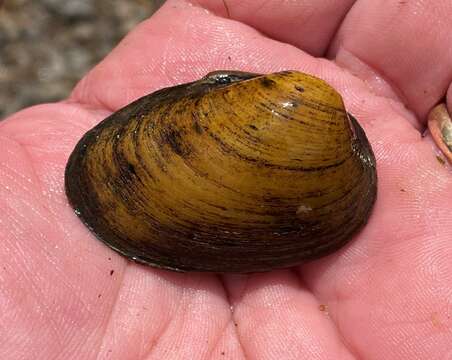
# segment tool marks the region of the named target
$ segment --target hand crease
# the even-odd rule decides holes
[[[240,334],[238,330],[238,321],[235,316],[234,308],[231,299],[231,293],[230,293],[222,275],[218,275],[218,279],[224,290],[226,300],[229,305],[230,310],[230,322],[232,324],[236,338],[239,344],[245,360],[252,358],[248,356],[246,349],[241,340]],[[249,278],[248,276],[239,297],[241,297],[247,288],[248,286]]]
[[[115,296],[114,295],[114,300],[111,306],[110,313],[103,329],[102,334],[99,338],[99,344],[97,354],[98,358],[100,354],[103,347],[105,343],[107,332],[111,324],[112,324],[115,311],[115,308],[118,306],[119,296],[121,289],[123,288],[125,275],[129,265],[128,262],[121,273],[121,277],[119,281],[118,280],[118,284]]]

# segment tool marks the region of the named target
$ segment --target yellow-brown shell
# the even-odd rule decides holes
[[[438,147],[452,165],[452,120],[450,115],[445,104],[441,103],[433,108],[430,112],[428,116],[428,127],[430,131],[432,138]]]
[[[374,156],[362,128],[345,110],[341,96],[325,82],[312,76],[294,71],[262,75],[238,72],[219,71],[210,74],[198,81],[160,90],[136,101],[113,114],[83,136],[70,157],[66,170],[66,193],[77,214],[96,236],[113,249],[134,260],[161,268],[183,271],[242,272],[264,271],[294,265],[328,254],[342,246],[366,223],[376,196],[376,173]]]

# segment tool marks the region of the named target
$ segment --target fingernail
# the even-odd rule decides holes
[[[428,127],[434,141],[438,147],[443,153],[450,163],[452,163],[452,120],[450,115],[444,103],[441,103],[435,107],[431,110],[428,116]]]

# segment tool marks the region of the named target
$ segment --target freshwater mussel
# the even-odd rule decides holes
[[[329,254],[344,245],[367,221],[375,200],[377,181],[374,155],[365,134],[355,118],[345,111],[342,99],[337,91],[321,79],[297,71],[287,71],[265,75],[232,71],[216,71],[197,81],[163,89],[141,98],[114,113],[84,135],[71,155],[66,168],[65,183],[67,196],[76,213],[93,233],[108,246],[133,260],[161,268],[182,271],[239,272],[256,272],[291,266]]]

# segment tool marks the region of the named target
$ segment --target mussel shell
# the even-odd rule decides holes
[[[374,155],[364,132],[356,120],[345,111],[341,95],[327,83],[315,77],[294,70],[266,75],[237,72],[217,71],[197,81],[164,89],[141,98],[113,114],[85,134],[71,155],[66,168],[65,181],[67,196],[76,213],[96,236],[113,249],[134,260],[161,268],[182,271],[237,272],[256,272],[291,266],[328,254],[342,246],[366,223],[375,200],[377,180]]]

